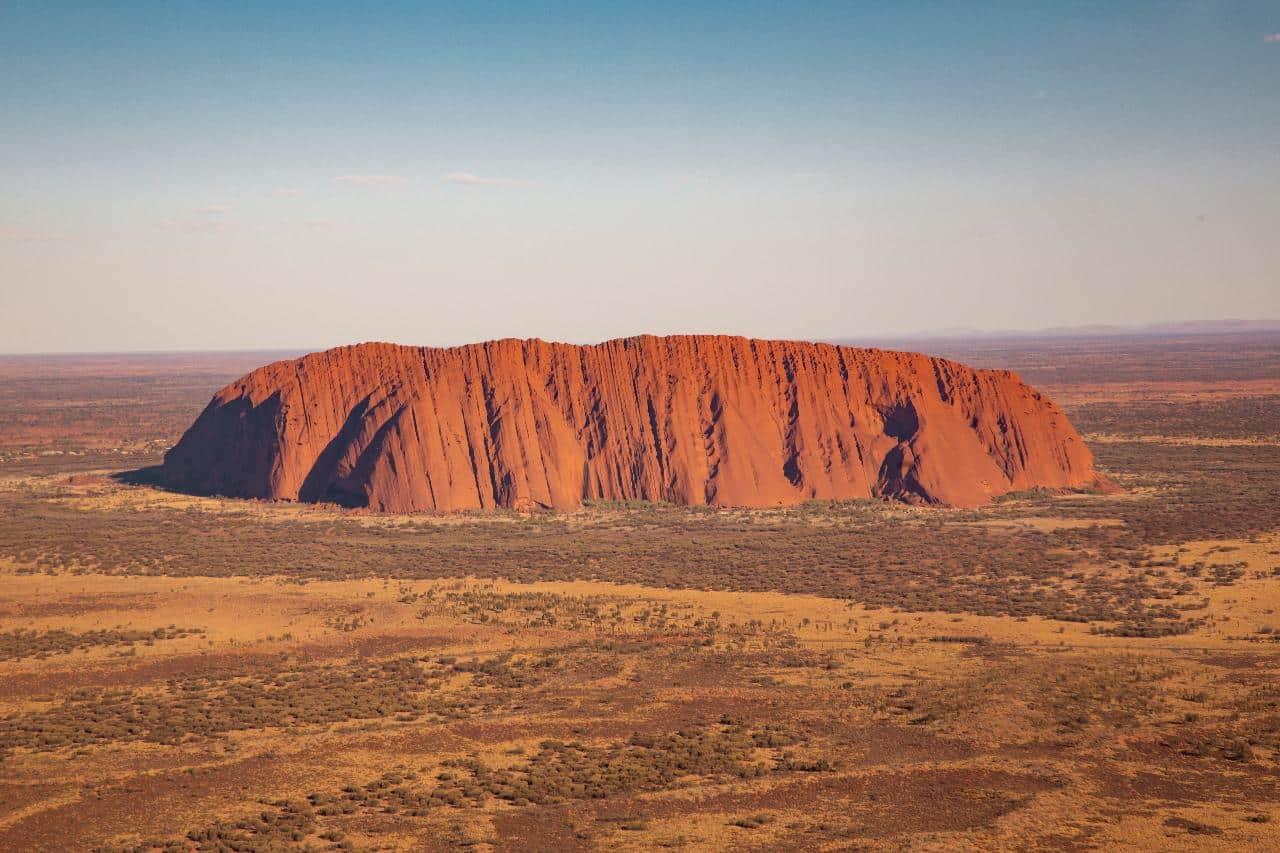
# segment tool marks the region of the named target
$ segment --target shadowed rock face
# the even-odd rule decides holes
[[[200,493],[270,499],[335,502],[390,512],[579,506],[583,499],[630,499],[750,507],[793,505],[809,500],[884,497],[937,505],[976,506],[1009,491],[1096,485],[1090,452],[1056,405],[1010,372],[980,370],[925,355],[817,344],[716,336],[642,337],[582,346],[510,339],[443,349],[372,343],[339,348],[261,367],[221,390],[165,459],[162,479],[173,488]]]

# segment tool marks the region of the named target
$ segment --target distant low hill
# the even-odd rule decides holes
[[[832,339],[832,343],[847,345],[865,345],[869,343],[897,343],[913,341],[946,340],[1038,340],[1069,338],[1144,337],[1176,337],[1181,336],[1280,333],[1280,319],[1223,319],[1134,325],[1115,325],[1103,324],[1051,327],[1035,330],[984,330],[966,327],[959,327],[891,336],[875,336],[859,338],[848,337]]]

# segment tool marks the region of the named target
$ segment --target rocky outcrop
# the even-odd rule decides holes
[[[1013,490],[1091,486],[1097,482],[1090,452],[1056,405],[1010,372],[981,370],[922,354],[723,336],[640,337],[583,346],[511,339],[450,348],[421,348],[369,342],[263,366],[221,390],[165,459],[161,477],[172,488],[206,494],[301,501],[329,501],[387,512],[450,511],[496,508],[572,508],[591,498],[752,507],[791,505],[814,499],[886,498],[957,507],[976,506]]]

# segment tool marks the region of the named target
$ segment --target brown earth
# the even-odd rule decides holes
[[[877,500],[710,512],[658,504],[592,505],[576,512],[396,516],[311,504],[196,497],[139,485],[119,471],[158,463],[215,390],[266,358],[155,356],[104,366],[97,356],[0,373],[0,851],[366,850],[1277,850],[1280,806],[1280,336],[1270,341],[1097,342],[947,354],[971,363],[1012,368],[1060,401],[1121,493],[1027,492],[974,510],[941,512]]]
[[[263,366],[221,390],[164,460],[163,481],[178,490],[252,498],[334,502],[388,512],[577,507],[589,499],[665,501],[686,505],[745,506],[797,505],[808,500],[883,497],[930,504],[973,507],[1012,491],[1097,485],[1090,452],[1056,404],[1006,370],[976,370],[956,362],[912,353],[721,336],[641,337],[584,346],[511,339],[444,349],[370,343],[336,349]]]

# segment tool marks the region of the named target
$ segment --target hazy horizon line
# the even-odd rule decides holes
[[[729,332],[674,332],[662,333],[640,332],[588,341],[549,340],[537,337],[503,336],[458,343],[426,344],[373,339],[318,346],[273,345],[257,347],[217,349],[136,349],[102,350],[0,351],[0,358],[197,355],[304,354],[369,343],[388,343],[405,346],[457,347],[500,340],[543,340],[547,342],[586,346],[630,338],[649,336],[659,337],[717,335],[765,340],[785,340],[854,345],[858,342],[962,341],[991,341],[1007,339],[1048,339],[1148,337],[1166,335],[1226,335],[1280,332],[1280,317],[1249,320],[1238,318],[1220,318],[1208,320],[1164,321],[1135,324],[1086,324],[1017,329],[1013,328],[992,329],[960,328],[917,330],[912,332],[810,337],[773,337]]]

